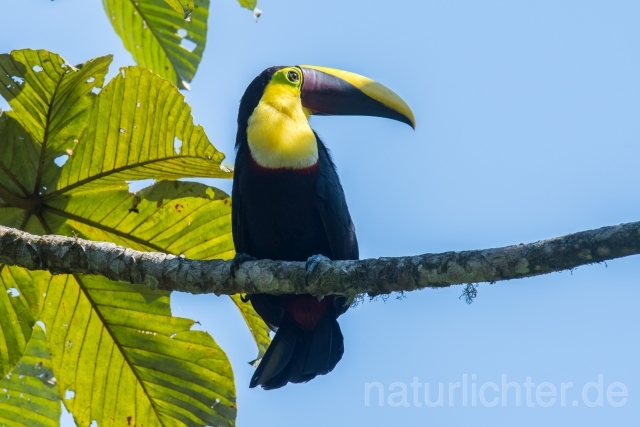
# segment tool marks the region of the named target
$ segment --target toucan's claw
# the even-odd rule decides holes
[[[309,284],[309,280],[314,271],[321,262],[332,261],[327,257],[323,255],[319,254],[318,255],[314,255],[308,258],[306,262],[305,284],[308,288]]]
[[[230,272],[231,276],[235,279],[236,277],[236,273],[239,269],[242,263],[243,263],[247,261],[254,261],[258,259],[245,253],[236,253],[232,261],[232,263]]]

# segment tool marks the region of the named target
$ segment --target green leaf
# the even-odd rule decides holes
[[[102,86],[112,57],[106,56],[89,61],[78,68],[70,66],[58,55],[46,51],[26,49],[0,55],[0,93],[14,110],[3,114],[1,127],[2,134],[1,141],[14,156],[4,156],[0,167],[19,188],[18,195],[22,197],[40,194],[44,188],[52,189],[60,169],[53,163],[54,158],[73,151],[78,137],[86,127],[88,110],[96,97],[91,91]],[[22,124],[22,129],[16,126],[14,120]],[[20,184],[16,183],[17,175],[21,175]]]
[[[0,265],[0,378],[7,374],[19,361],[32,334],[33,327],[41,311],[46,290],[51,276],[48,272],[32,272],[19,267]]]
[[[14,112],[10,111],[0,114],[0,144],[3,148],[3,154],[0,159],[0,185],[5,191],[0,191],[0,199],[3,195],[10,198],[12,194],[16,197],[25,197],[31,194],[35,185],[35,180],[41,147],[14,117]]]
[[[0,425],[15,427],[54,427],[59,426],[61,411],[60,399],[51,367],[50,355],[44,331],[36,324],[25,352],[20,362],[7,377],[0,380]]]
[[[162,0],[103,0],[106,12],[116,32],[123,41],[125,47],[132,55],[138,65],[148,68],[169,80],[181,89],[188,89],[202,58],[206,42],[209,0],[193,0],[192,13],[185,18],[176,13],[177,0],[169,2]],[[178,0],[183,11],[188,3],[184,0]]]
[[[83,186],[80,190],[138,179],[175,179],[183,177],[201,177],[230,178],[232,173],[220,167],[225,155],[215,149],[206,136],[202,127],[194,125],[191,110],[178,90],[167,81],[140,67],[127,67],[101,91],[93,109],[87,131],[68,161],[64,165],[55,191],[45,196],[46,200]]]
[[[243,7],[248,9],[252,11],[256,8],[257,4],[257,0],[238,0],[239,4]]]
[[[19,224],[20,228],[36,234],[60,234],[113,242],[139,249],[165,251],[197,258],[230,257],[234,253],[230,230],[230,199],[224,192],[201,184],[163,181],[135,194],[128,193],[126,180],[191,176],[231,177],[231,173],[220,168],[224,156],[210,144],[201,127],[193,125],[190,109],[177,89],[163,78],[138,67],[126,68],[96,96],[91,90],[80,97],[78,87],[87,85],[85,73],[96,60],[57,76],[67,95],[59,98],[60,88],[53,91],[39,109],[31,108],[26,95],[42,91],[40,82],[26,77],[17,95],[8,100],[19,108],[0,116],[0,151],[12,153],[11,159],[0,158],[0,224]],[[42,317],[47,327],[55,375],[64,397],[71,389],[75,397],[63,400],[81,426],[97,420],[99,425],[191,426],[235,424],[235,392],[230,362],[208,334],[189,330],[192,321],[171,317],[167,294],[153,292],[144,287],[113,283],[103,278],[60,275],[51,280]],[[16,362],[27,339],[26,328],[10,329],[16,338],[7,346],[7,366]],[[33,58],[26,66],[21,52],[13,52],[10,57],[17,68],[35,68]],[[12,308],[20,322],[34,322],[25,308]],[[63,152],[67,160],[61,168],[53,160]],[[52,129],[65,138],[50,137]],[[52,54],[39,53],[45,58],[60,58]],[[174,146],[178,138],[183,143],[178,151]],[[53,126],[61,119],[67,124]]]
[[[194,321],[170,316],[169,292],[151,291],[148,287],[112,282],[100,276],[80,276],[54,276],[47,297],[47,307],[58,307],[44,311],[43,320],[47,328],[52,355],[53,368],[61,393],[67,397],[64,402],[79,426],[89,426],[94,419],[100,426],[107,425],[181,426],[234,425],[236,410],[233,374],[225,354],[207,333],[202,331],[189,331]]]
[[[32,136],[35,142],[42,145],[47,156],[43,159],[45,162],[69,148],[73,148],[72,135],[80,134],[85,123],[83,116],[95,97],[91,90],[102,87],[112,56],[108,55],[91,60],[77,68],[66,63],[59,55],[42,50],[24,49],[0,55],[0,93],[8,102],[15,113],[15,117]]]
[[[258,355],[256,359],[261,359],[265,353],[271,341],[269,334],[270,330],[262,319],[253,308],[249,302],[243,302],[240,295],[230,295],[231,298],[239,310],[251,333],[258,348]]]
[[[193,0],[165,0],[165,2],[171,6],[175,11],[182,14],[185,19],[189,18],[194,9],[194,5]]]
[[[137,249],[159,251],[196,259],[227,258],[233,256],[233,245],[230,228],[230,198],[222,191],[199,183],[168,181],[162,181],[135,194],[122,190],[109,189],[102,191],[80,193],[71,195],[66,199],[60,198],[48,205],[43,216],[56,234],[75,235],[92,240],[107,241]]]
[[[53,365],[62,391],[72,387],[75,394],[74,402],[68,404],[79,425],[88,425],[92,419],[104,419],[103,412],[117,411],[116,420],[132,416],[143,425],[232,425],[235,415],[234,390],[230,365],[224,354],[204,332],[186,332],[193,322],[169,317],[168,294],[151,292],[147,287],[114,284],[102,278],[64,276],[68,278],[64,286],[52,284],[48,292],[47,307],[64,306],[77,320],[68,319],[60,321],[45,317],[45,322],[53,337],[63,337],[70,342],[51,341],[54,362],[76,345],[82,348],[95,348],[94,338],[110,334],[109,348],[121,348],[122,358],[116,368],[132,371],[121,378],[125,384],[117,394],[136,393],[140,406],[135,408],[124,405],[113,408],[114,403],[105,398],[97,398],[91,390],[104,387],[92,373],[76,371],[76,367],[84,365],[82,356],[74,356],[68,364]],[[49,205],[43,216],[57,234],[78,235],[95,240],[105,240],[144,250],[153,249],[198,258],[231,256],[233,247],[230,231],[230,201],[226,193],[198,183],[162,181],[134,195],[125,190],[106,189],[99,192],[82,192],[71,194],[59,210]],[[207,363],[208,371],[196,370],[191,377],[181,362],[171,362],[170,357],[185,353],[185,359],[195,360],[190,353],[165,338],[179,332],[175,338],[206,347],[209,355],[215,353],[216,362]],[[152,331],[158,335],[143,334],[147,347],[135,347],[140,342],[139,331]],[[88,333],[66,331],[64,326],[77,324]],[[88,402],[101,402],[91,409],[91,417],[83,412]],[[166,348],[158,360],[149,362],[146,358],[158,352]],[[85,386],[73,385],[79,377],[87,378]],[[165,367],[175,367],[175,372],[154,372]],[[156,415],[140,419],[147,409]],[[57,289],[64,288],[69,294],[58,296]],[[228,379],[214,378],[213,373]],[[106,379],[115,374],[106,372]],[[128,351],[129,346],[134,346],[135,351]],[[197,353],[198,359],[207,356]],[[164,405],[168,398],[172,405]],[[155,363],[150,368],[146,363]]]

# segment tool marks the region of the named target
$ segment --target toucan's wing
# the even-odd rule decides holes
[[[236,253],[250,253],[250,243],[246,232],[245,217],[243,214],[243,210],[241,194],[243,181],[241,176],[243,169],[235,167],[232,189],[232,234]],[[238,149],[237,156],[241,156],[245,153],[240,152],[246,148],[241,145]]]
[[[249,234],[247,231],[249,228],[246,223],[246,217],[241,195],[243,190],[242,186],[247,185],[242,175],[244,168],[236,168],[235,173],[232,190],[232,230],[235,249],[236,253],[242,253],[250,255],[253,253],[253,249]],[[261,317],[271,330],[276,330],[279,326],[285,309],[282,301],[276,296],[264,294],[248,295],[248,297],[254,309]],[[246,146],[241,145],[238,149],[237,156],[246,156]]]
[[[316,134],[318,145],[318,165],[319,169],[316,184],[317,197],[315,199],[316,207],[322,220],[332,253],[331,260],[354,260],[359,258],[359,252],[355,229],[348,210],[343,189],[340,183],[335,167],[325,146]]]

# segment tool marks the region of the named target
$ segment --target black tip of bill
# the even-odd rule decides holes
[[[314,114],[327,115],[360,115],[382,117],[391,119],[405,123],[415,129],[415,116],[405,101],[388,88],[368,78],[354,73],[330,68],[311,66],[300,66],[304,77],[301,93],[302,104]]]

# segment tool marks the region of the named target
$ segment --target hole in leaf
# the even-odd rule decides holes
[[[129,192],[134,193],[144,188],[151,186],[151,185],[155,184],[155,180],[151,179],[147,179],[143,180],[127,181]]]
[[[95,78],[93,76],[86,80],[87,83],[91,83],[95,82]]]
[[[67,161],[70,155],[64,154],[54,159],[54,162],[57,166],[62,167]]]
[[[35,65],[32,67],[33,71],[38,72],[42,71],[43,69],[42,67],[38,65]]]
[[[176,136],[174,138],[174,149],[176,153],[176,154],[180,154],[182,145],[182,141]]]
[[[98,95],[100,93],[101,89],[97,87],[93,87],[91,91],[93,93],[96,95]]]
[[[39,320],[35,323],[46,333],[46,327],[44,323],[42,322],[44,321]]]
[[[188,34],[187,30],[180,28],[182,29],[178,29],[176,34],[180,37],[183,38],[185,38]]]
[[[137,102],[136,105],[137,108],[140,108],[140,104],[141,106],[140,102]]]
[[[24,78],[17,76],[12,76],[12,80],[18,84],[18,85],[22,85],[24,82]]]
[[[90,427],[98,427],[98,424],[96,420],[93,420],[91,424],[90,423]]]
[[[20,292],[15,288],[9,288],[7,291],[7,293],[11,295],[12,297],[16,297],[20,296]]]
[[[75,392],[73,390],[69,389],[68,388],[65,392],[65,400],[67,400],[71,399],[75,396]]]
[[[124,133],[127,131],[125,129],[121,128],[119,130],[120,133]]]
[[[186,50],[190,52],[193,52],[197,46],[197,44],[190,40],[186,38],[183,38],[181,41],[180,46]]]

